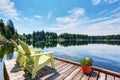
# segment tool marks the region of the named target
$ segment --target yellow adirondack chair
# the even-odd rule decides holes
[[[32,53],[28,47],[27,44],[20,40],[18,40],[18,41],[22,47],[24,51],[24,52],[19,50],[18,53],[19,51],[19,53],[24,55],[25,56],[21,58],[24,58],[22,59],[24,62],[23,66],[24,68],[25,69],[29,71],[32,75],[32,79],[35,78],[36,74],[36,72],[43,68],[44,67],[50,62],[51,62],[51,64],[52,68],[56,67],[54,65],[54,60],[52,54],[53,56],[53,52],[49,52],[36,54]]]
[[[10,39],[12,43],[13,44],[16,51],[19,51],[17,50],[22,51],[23,51],[23,49],[19,47],[18,46],[16,42],[14,40]],[[23,55],[18,53],[16,60],[17,64],[18,63],[21,67],[23,63],[22,63],[20,59],[22,56]]]
[[[15,41],[11,39],[10,40],[14,46],[16,51],[21,50],[23,49],[19,47],[18,47],[17,43]]]
[[[21,59],[19,59],[23,57],[23,54],[18,53],[16,60],[17,63],[22,67],[23,66],[23,62],[25,62]],[[18,51],[18,50],[23,52],[23,51],[22,47],[18,47],[17,43],[13,40],[11,39],[10,39],[15,48],[16,51]],[[35,53],[39,53],[37,52],[42,53],[42,50],[35,50],[29,47],[30,51],[35,54]]]

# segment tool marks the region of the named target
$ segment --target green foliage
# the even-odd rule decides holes
[[[14,50],[14,48],[12,44],[3,44],[1,45],[0,46],[0,60],[1,62],[3,58],[6,53],[7,59],[12,59]]]
[[[18,39],[18,35],[17,31],[15,31],[14,25],[12,21],[13,20],[9,20],[8,19],[7,24],[6,26],[1,18],[0,21],[0,32],[2,36],[9,40],[12,39]]]
[[[20,35],[19,33],[18,37],[19,39],[25,41],[26,39],[27,38],[23,35]]]
[[[12,20],[9,19],[7,22],[7,26],[12,35],[16,34],[15,33],[14,25],[12,21]]]
[[[64,34],[60,34],[59,37],[60,38],[72,40],[79,39],[85,40],[88,39],[88,35],[76,34],[62,33]]]
[[[53,32],[49,32],[39,31],[36,32],[34,30],[32,34],[24,34],[24,35],[26,39],[26,41],[32,41],[30,40],[35,41],[46,41],[56,39],[58,38],[57,34]]]
[[[92,58],[82,58],[80,61],[81,65],[90,66],[91,66],[93,62]]]

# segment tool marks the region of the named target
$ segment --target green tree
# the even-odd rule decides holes
[[[14,25],[12,21],[12,20],[9,19],[7,22],[7,26],[9,29],[12,35],[16,34],[15,33]]]

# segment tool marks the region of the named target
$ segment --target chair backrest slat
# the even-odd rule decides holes
[[[19,49],[17,43],[11,39],[10,39],[12,43],[18,52]]]
[[[21,45],[26,54],[27,55],[31,55],[31,52],[27,44],[22,41],[19,39],[18,40],[19,44]]]

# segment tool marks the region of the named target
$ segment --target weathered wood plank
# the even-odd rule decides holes
[[[58,80],[62,80],[72,73],[77,67],[78,66],[72,66],[71,68],[65,71],[62,75],[55,79]]]
[[[63,63],[65,64],[57,65],[55,66],[56,72],[49,74],[43,77],[40,78],[43,80],[44,80],[58,72],[62,70],[63,69],[65,69],[63,68],[67,66],[67,63]],[[61,69],[61,67],[62,67],[62,68]]]
[[[107,80],[114,80],[114,76],[108,75],[107,76]]]
[[[58,65],[57,64],[55,68],[61,68],[65,65],[67,65],[67,63],[62,63]]]
[[[94,70],[104,73],[116,76],[120,77],[120,73],[112,71],[98,67],[93,66]]]
[[[55,66],[60,64],[62,64],[60,63],[64,61],[61,61],[54,59],[54,62]],[[50,64],[46,64],[49,66],[51,66],[51,63],[48,63]]]
[[[46,79],[47,80],[54,80],[61,75],[64,69],[71,65],[72,64],[66,64],[66,65],[59,69],[59,71],[58,71],[54,74]]]
[[[81,69],[77,74],[72,80],[80,80],[84,74]]]
[[[101,72],[100,71],[98,78],[98,80],[106,80],[106,74]]]
[[[55,79],[57,80],[65,78],[63,76],[66,74],[67,70],[68,72],[70,68],[71,70],[74,65],[71,65],[67,67],[59,73],[61,73],[62,74]]]
[[[115,77],[115,80],[120,80],[120,77]]]
[[[49,65],[39,71],[38,72],[36,78],[37,76],[37,80],[41,80],[39,79],[46,80],[120,80],[120,73],[115,72],[104,69],[93,67],[94,71],[91,75],[85,75],[82,71],[79,63],[78,63],[71,61],[63,59],[58,58],[60,59],[55,58],[55,69],[57,70],[52,69],[50,64],[47,64]],[[21,68],[16,64],[15,60],[8,60],[10,61],[5,61],[4,66],[6,68],[5,72],[8,73],[4,75],[7,76],[8,74],[8,76],[7,80],[30,80],[30,77],[31,75],[27,73]],[[44,76],[43,74],[44,72]]]
[[[15,80],[22,79],[26,79],[22,76],[26,74],[25,73],[16,63],[15,60],[8,60],[10,61],[6,61],[5,63],[6,67],[5,65],[7,73],[10,80]],[[17,72],[16,73],[16,71],[17,71]]]
[[[98,74],[100,72],[96,71],[93,71],[91,74],[90,78],[88,79],[91,80],[97,80]]]
[[[72,80],[70,79],[74,78],[75,75],[80,71],[80,67],[77,68],[68,76],[63,80]]]
[[[89,79],[91,75],[90,74],[88,75],[84,74],[84,76],[80,79],[83,80],[88,80]]]

